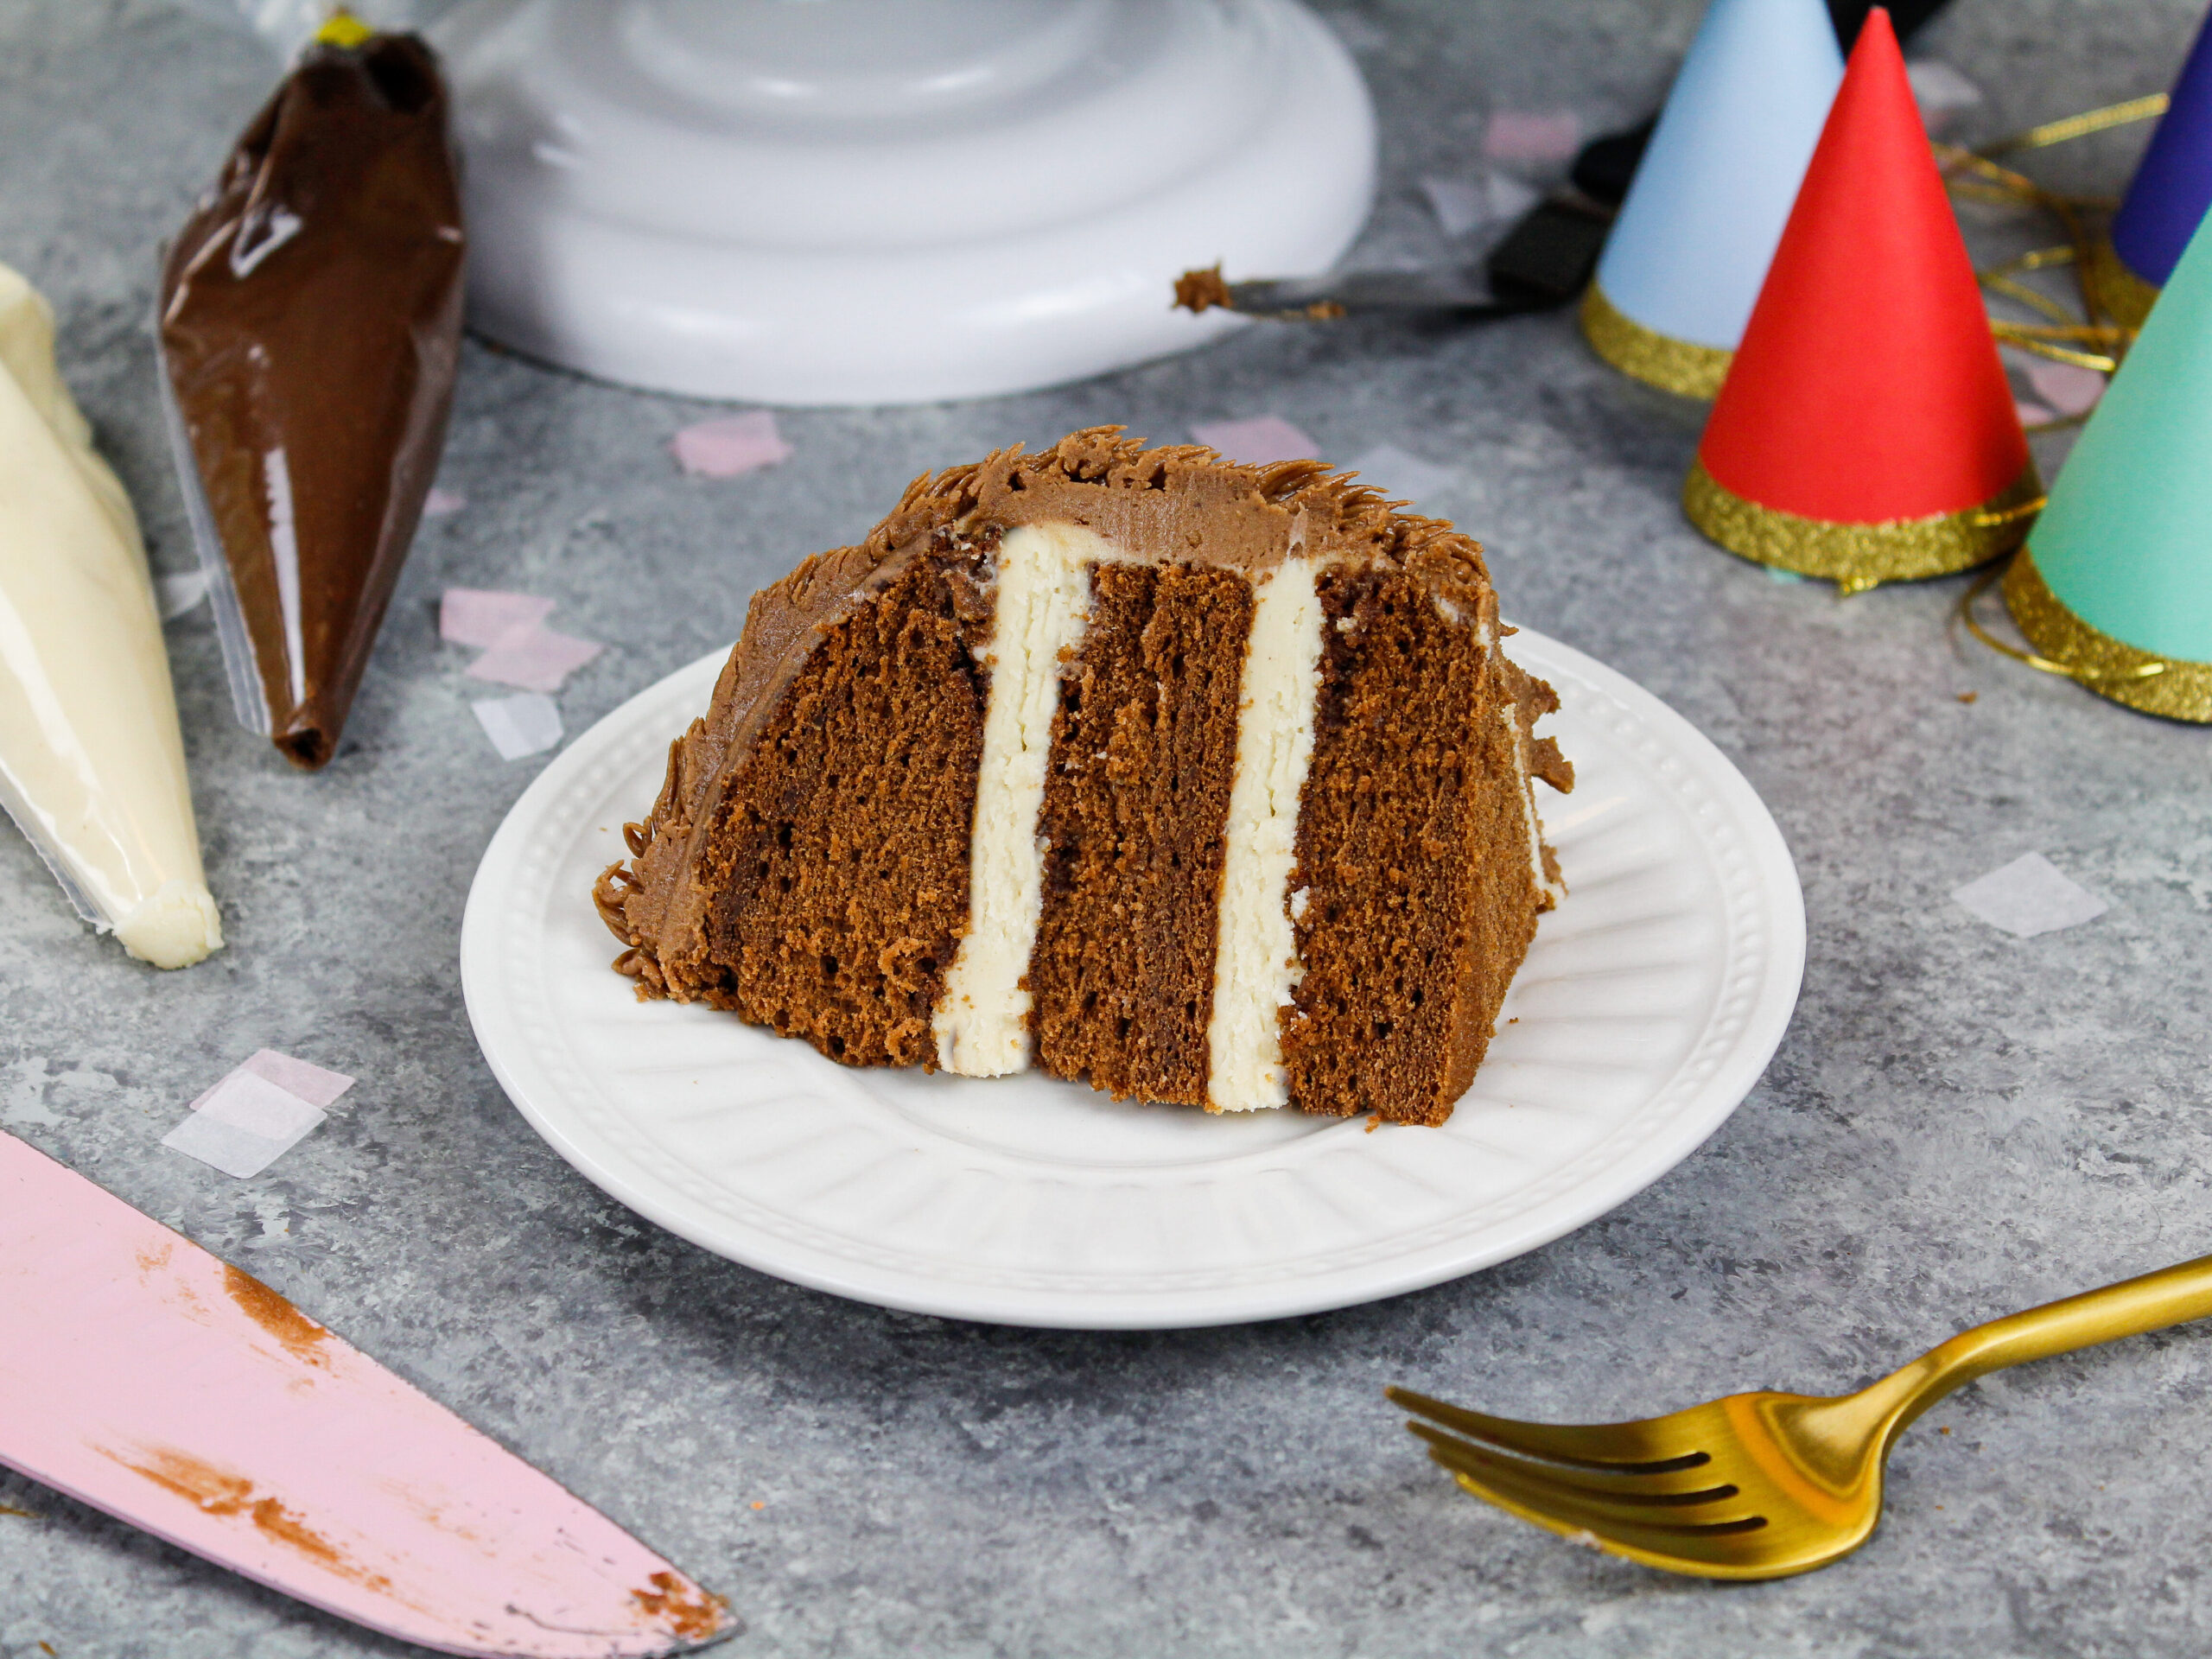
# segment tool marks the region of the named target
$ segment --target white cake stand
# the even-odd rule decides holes
[[[434,30],[454,89],[470,230],[471,321],[524,353],[614,381],[702,397],[798,405],[903,403],[1003,394],[1085,377],[1201,344],[1236,320],[1170,310],[1174,276],[1221,259],[1236,274],[1300,275],[1326,270],[1347,248],[1369,212],[1376,163],[1374,114],[1357,68],[1332,33],[1295,0],[476,0]]]

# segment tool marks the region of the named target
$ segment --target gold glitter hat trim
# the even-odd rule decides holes
[[[2050,591],[2025,548],[2005,572],[2001,588],[2007,607],[2021,632],[2053,667],[2102,696],[2142,711],[2181,720],[2212,724],[2212,664],[2160,658],[2130,646],[2085,622]]]
[[[1924,518],[1873,523],[1836,522],[1808,518],[1753,502],[1717,483],[1699,458],[1694,461],[1683,489],[1683,508],[1693,524],[1720,546],[1752,561],[1834,582],[1845,594],[1865,591],[1884,582],[1919,579],[1954,573],[1993,560],[2018,545],[2025,534],[2043,490],[2032,459],[2011,485],[1979,507]]]
[[[2124,328],[2140,329],[2162,289],[2139,276],[2122,260],[2108,235],[2098,235],[2088,240],[2079,274],[2084,298],[2093,314],[2102,314]]]
[[[1734,355],[1732,349],[1703,346],[1662,334],[1621,314],[1593,279],[1586,289],[1580,311],[1580,322],[1586,339],[1602,360],[1630,377],[1670,392],[1709,401],[1717,396]]]

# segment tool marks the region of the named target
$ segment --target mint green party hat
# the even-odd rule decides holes
[[[2056,480],[2024,550],[2004,578],[2005,602],[2023,632],[2044,657],[2101,694],[2146,712],[2212,724],[2212,219],[2196,231]]]

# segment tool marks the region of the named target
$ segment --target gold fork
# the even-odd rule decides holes
[[[1834,1561],[1865,1542],[1878,1521],[1885,1459],[1902,1432],[1935,1403],[1963,1383],[1999,1369],[2212,1315],[2212,1256],[2207,1256],[1979,1325],[1948,1340],[1892,1375],[1853,1395],[1824,1397],[1770,1392],[1738,1394],[1649,1421],[1587,1426],[1533,1424],[1475,1413],[1394,1387],[1388,1397],[1427,1421],[1408,1423],[1466,1491],[1569,1539],[1664,1570],[1711,1578],[1754,1580],[1799,1573]]]

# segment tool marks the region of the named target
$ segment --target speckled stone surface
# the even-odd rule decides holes
[[[2212,899],[2212,736],[2133,715],[1944,637],[1956,582],[1838,600],[1823,586],[1777,581],[1703,543],[1675,508],[1697,413],[1611,375],[1555,315],[1473,333],[1378,326],[1248,332],[1203,354],[1039,395],[953,407],[785,415],[788,464],[724,483],[677,476],[665,442],[705,407],[589,384],[469,347],[442,482],[469,504],[422,532],[336,763],[304,778],[233,724],[205,610],[168,635],[209,867],[231,944],[203,967],[157,976],[79,925],[22,839],[0,832],[0,1123],[266,1280],[730,1595],[750,1629],[728,1652],[819,1655],[2145,1656],[2212,1647],[2212,1486],[2204,1479],[2212,1330],[2183,1330],[1994,1377],[1947,1402],[1899,1449],[1883,1529],[1859,1556],[1811,1578],[1740,1588],[1669,1579],[1569,1548],[1456,1494],[1379,1398],[1386,1380],[1533,1418],[1637,1416],[1745,1386],[1848,1389],[1968,1322],[2212,1249],[2205,938]],[[506,1103],[471,1040],[454,965],[460,911],[481,847],[541,763],[499,764],[468,712],[464,653],[435,639],[434,596],[450,582],[557,595],[556,625],[612,643],[560,699],[570,732],[735,632],[749,592],[809,551],[856,537],[916,472],[1098,421],[1179,440],[1192,422],[1270,411],[1297,422],[1338,460],[1389,442],[1454,474],[1433,501],[1488,543],[1510,613],[1619,667],[1687,714],[1742,767],[1781,821],[1804,878],[1811,952],[1796,1020],[1764,1082],[1700,1153],[1611,1216],[1504,1268],[1377,1306],[1253,1327],[1147,1335],[1041,1334],[884,1313],[786,1286],[702,1253],[628,1214],[562,1163]],[[148,321],[156,254],[274,74],[251,40],[156,4],[0,0],[0,251],[56,302],[66,371],[140,505],[162,569],[191,559],[158,425]],[[1384,111],[1384,187],[1365,257],[1440,255],[1415,179],[1469,168],[1487,109],[1573,106],[1596,129],[1647,109],[1695,20],[1684,0],[1377,4],[1338,10]],[[11,1478],[0,1476],[0,1656],[242,1657],[400,1652]],[[1962,0],[1923,42],[1988,90],[1969,138],[2165,86],[2194,20],[2183,0]],[[200,1089],[263,1044],[359,1077],[333,1119],[260,1179],[237,1182],[157,1145]],[[1948,903],[1953,887],[2033,849],[2112,901],[2096,922],[2022,943]],[[2139,131],[2038,163],[2070,187],[2117,189]]]

